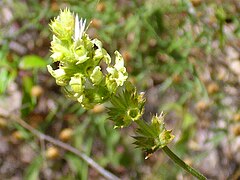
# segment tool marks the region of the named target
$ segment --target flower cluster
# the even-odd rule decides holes
[[[79,20],[78,15],[74,16],[67,8],[59,13],[61,14],[51,22],[50,26],[53,33],[53,39],[51,43],[52,54],[51,56],[54,62],[58,62],[59,66],[55,71],[50,65],[47,66],[50,73],[56,80],[58,85],[63,87],[68,96],[75,99],[81,103],[84,108],[91,108],[96,104],[105,102],[111,94],[115,93],[119,86],[123,86],[128,76],[124,65],[124,61],[120,53],[116,51],[115,54],[116,56],[114,65],[107,51],[102,47],[102,43],[96,39],[91,40],[85,32],[86,20],[81,19]],[[107,65],[105,73],[101,66],[103,62]]]

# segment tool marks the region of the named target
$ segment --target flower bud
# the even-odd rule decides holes
[[[76,64],[79,64],[84,62],[88,60],[89,59],[88,54],[88,53],[87,49],[83,46],[80,46],[76,48],[74,52],[75,60],[76,58],[77,62]]]
[[[90,78],[94,85],[97,85],[101,83],[99,82],[101,82],[103,78],[103,73],[102,75],[101,68],[98,66],[96,66],[92,72],[92,73],[90,77]]]
[[[63,69],[52,70],[54,69],[49,65],[48,64],[47,68],[50,74],[56,79],[56,83],[60,86],[66,86],[68,83],[70,79],[70,77],[68,77]]]
[[[67,47],[63,45],[61,41],[55,36],[53,36],[53,41],[51,43],[51,47],[53,54],[49,57],[53,58],[54,62],[60,61],[61,60],[65,60],[67,56],[68,57],[71,56],[70,52],[67,48]]]
[[[127,71],[126,73],[126,68],[124,66],[124,61],[121,55],[118,51],[115,51],[116,58],[115,59],[115,63],[114,67],[108,67],[107,70],[108,74],[106,79],[106,83],[108,88],[110,92],[114,93],[119,86],[123,86],[124,82],[127,80],[128,76]]]
[[[51,22],[50,26],[54,34],[62,41],[67,41],[71,40],[73,35],[74,29],[74,18],[72,13],[66,8],[65,10],[61,11],[59,16]]]
[[[70,85],[72,90],[76,93],[80,93],[83,92],[84,88],[82,76],[80,73],[75,74],[73,77],[72,76],[70,81],[69,84]]]

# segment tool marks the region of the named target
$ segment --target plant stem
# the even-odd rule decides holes
[[[172,161],[173,161],[182,168],[197,178],[201,180],[206,180],[207,178],[199,172],[190,166],[188,165],[183,161],[175,154],[166,146],[161,149],[169,156]]]

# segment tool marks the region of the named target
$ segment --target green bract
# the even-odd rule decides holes
[[[137,132],[137,136],[134,137],[136,140],[134,144],[138,145],[136,146],[143,149],[147,154],[146,158],[148,158],[152,153],[161,148],[162,148],[168,144],[173,140],[174,136],[171,132],[173,131],[169,130],[166,130],[164,123],[164,117],[162,114],[158,116],[153,116],[150,124],[148,124],[143,121],[138,121],[139,128],[138,128]]]
[[[144,111],[144,106],[145,100],[142,95],[137,94],[136,90],[135,88],[131,89],[126,89],[124,90],[120,90],[117,94],[112,96],[110,100],[113,106],[109,108],[109,112],[108,113],[110,117],[108,118],[111,120],[115,122],[115,128],[122,128],[128,126],[132,121],[136,121],[140,119]]]

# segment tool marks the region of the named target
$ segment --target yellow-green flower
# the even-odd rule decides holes
[[[92,72],[91,76],[90,77],[90,78],[94,85],[96,85],[100,84],[103,79],[103,76],[100,66],[96,66]]]
[[[115,59],[115,65],[112,67],[108,67],[107,70],[108,73],[106,81],[108,89],[113,92],[117,91],[116,90],[119,86],[123,86],[124,82],[127,80],[128,76],[127,71],[126,73],[126,68],[124,66],[124,62],[123,58],[119,52],[117,51],[115,51],[116,58]]]
[[[47,67],[50,74],[56,79],[56,83],[60,86],[66,86],[68,83],[70,79],[69,75],[68,77],[64,70],[60,68],[56,70],[53,70],[51,66],[49,64]]]
[[[74,23],[74,17],[70,10],[66,8],[67,9],[63,9],[65,10],[60,11],[60,15],[51,22],[50,26],[53,32],[57,37],[58,38],[62,41],[69,41],[69,39],[71,39],[73,35]]]

